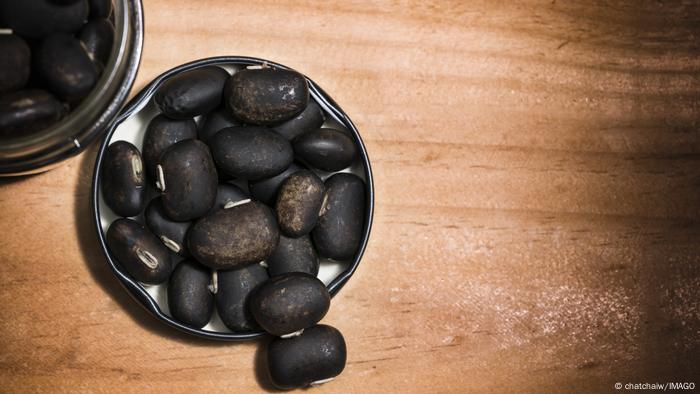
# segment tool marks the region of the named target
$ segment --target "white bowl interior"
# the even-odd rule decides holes
[[[109,143],[122,140],[130,142],[141,150],[146,127],[152,118],[159,114],[152,97],[149,101],[133,112],[131,116],[116,127],[115,131],[111,137]],[[349,266],[349,262],[342,262],[321,258],[320,263],[319,278],[327,285]],[[141,284],[144,288],[153,298],[163,312],[170,316],[167,299],[167,282],[159,285]],[[111,223],[119,217],[106,205],[99,189],[98,194],[101,227],[104,235]],[[229,333],[233,332],[223,324],[215,311],[210,321],[202,330],[216,332]],[[339,172],[347,172],[355,174],[366,182],[361,159],[359,155],[350,167]],[[330,127],[350,133],[333,114],[324,111],[327,120],[322,127]],[[149,178],[149,192],[148,200],[157,196],[158,192]],[[310,168],[308,168],[324,180],[333,174]],[[247,182],[234,181],[233,183],[248,192]],[[231,66],[220,65],[231,73],[235,69]],[[134,219],[144,224],[143,213]],[[199,125],[202,121],[201,117],[196,117],[196,121]]]

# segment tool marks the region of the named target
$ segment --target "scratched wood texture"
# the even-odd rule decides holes
[[[700,7],[694,2],[442,1],[322,2],[146,0],[146,45],[135,90],[167,68],[198,58],[227,54],[251,55],[280,61],[313,77],[351,115],[365,139],[373,165],[377,190],[375,224],[367,253],[355,277],[335,299],[325,322],[340,328],[350,349],[346,371],[335,381],[313,392],[380,392],[587,391],[612,390],[614,382],[700,381],[700,80]],[[3,182],[0,188],[0,391],[169,392],[251,392],[271,389],[263,369],[259,343],[227,344],[194,339],[160,325],[131,300],[111,275],[98,248],[90,216],[89,193],[95,146],[51,173]]]

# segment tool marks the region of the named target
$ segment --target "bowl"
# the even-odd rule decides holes
[[[113,0],[113,10],[115,37],[109,61],[96,85],[87,97],[65,117],[57,123],[41,131],[27,135],[0,139],[0,176],[16,176],[41,172],[51,169],[62,161],[79,153],[106,131],[117,115],[127,98],[133,84],[140,61],[143,43],[143,13],[141,0]]]
[[[170,78],[181,73],[198,68],[213,65],[221,66],[230,70],[235,67],[259,67],[265,65],[279,69],[289,69],[288,67],[263,59],[238,56],[223,56],[198,60],[174,68],[160,75],[151,82],[128,103],[118,116],[105,135],[97,155],[93,178],[91,199],[95,224],[100,246],[114,275],[134,299],[159,320],[168,325],[184,332],[205,338],[230,341],[252,339],[266,334],[262,331],[244,332],[233,332],[224,326],[215,311],[211,321],[202,329],[193,328],[176,320],[169,315],[167,300],[167,283],[156,285],[145,285],[133,279],[120,265],[107,246],[106,241],[106,232],[109,226],[117,217],[103,201],[100,188],[101,168],[108,145],[114,141],[123,140],[129,141],[141,149],[143,137],[147,124],[158,112],[152,98],[159,87]],[[332,297],[345,285],[357,269],[369,239],[374,209],[374,188],[369,158],[359,133],[350,119],[330,96],[311,80],[307,77],[311,99],[315,101],[324,111],[326,118],[325,126],[343,127],[349,131],[358,149],[358,156],[352,166],[341,172],[351,172],[362,178],[366,185],[366,209],[364,213],[364,225],[360,245],[356,254],[352,260],[340,262],[321,258],[321,266],[318,277],[325,283]],[[324,180],[331,174],[312,170]],[[154,197],[157,193],[149,181],[149,194]],[[196,117],[198,125],[201,121],[200,117]]]

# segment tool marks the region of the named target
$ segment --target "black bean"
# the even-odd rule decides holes
[[[220,130],[233,126],[241,126],[240,122],[233,118],[229,111],[224,109],[218,109],[206,115],[205,119],[199,131],[198,138],[206,143]]]
[[[60,120],[66,108],[55,98],[48,92],[41,90],[24,90],[5,94],[0,97],[0,136],[6,137],[18,135],[24,135],[40,131]]]
[[[270,276],[277,276],[291,272],[304,272],[316,277],[319,270],[319,259],[308,234],[298,238],[291,238],[281,235],[278,244],[274,252],[266,260]]]
[[[246,123],[262,125],[270,125],[290,119],[299,113],[307,106],[309,99],[309,89],[305,77],[297,72],[289,70],[277,70],[269,68],[261,69],[246,69],[238,72],[229,78],[226,85],[225,95],[226,103],[236,117]]]
[[[170,312],[173,318],[190,326],[197,328],[201,328],[209,322],[214,308],[214,297],[209,288],[211,281],[211,275],[209,270],[195,262],[185,260],[177,265],[172,273],[167,290],[168,294],[168,304]]]
[[[217,309],[219,315],[223,323],[230,329],[235,332],[245,332],[260,328],[250,313],[248,306],[249,294],[269,278],[267,272],[260,264],[250,264],[239,269],[218,271],[218,291],[215,296]]]
[[[199,217],[207,213],[214,204],[217,192],[218,180],[216,169],[208,148],[205,144],[197,140],[185,140],[174,144],[163,153],[160,160],[160,167],[162,171],[162,178],[158,169],[157,184],[158,188],[163,192],[163,207],[168,216],[177,221],[188,221]]]
[[[235,185],[226,183],[223,183],[218,186],[216,199],[213,207],[211,208],[210,213],[212,213],[217,210],[222,209],[228,204],[238,202],[249,198],[247,194],[242,189]]]
[[[283,123],[273,127],[274,131],[291,141],[298,136],[311,131],[319,129],[323,124],[325,120],[324,115],[321,109],[315,101],[310,100],[306,108],[295,117]]]
[[[198,220],[188,232],[188,244],[190,253],[200,262],[214,269],[234,269],[248,264],[262,261],[272,253],[277,244],[279,237],[279,231],[272,211],[266,205],[256,202],[250,202],[225,209],[219,210]]]
[[[339,375],[345,367],[347,356],[346,344],[342,335],[337,329],[326,325],[317,325],[307,329],[299,336],[288,339],[276,338],[269,344],[267,354],[268,371],[272,382],[277,388],[285,390],[304,387],[314,384],[319,384],[329,380]]]
[[[147,126],[143,141],[143,156],[146,167],[150,176],[155,180],[156,174],[156,167],[163,153],[171,146],[178,142],[190,139],[195,139],[197,136],[197,126],[193,119],[175,120],[169,118],[161,114],[159,114],[152,119]]]
[[[108,61],[111,53],[114,40],[114,28],[111,22],[106,19],[94,19],[89,22],[81,29],[79,37],[88,55],[98,69],[103,70]]]
[[[31,65],[30,60],[31,55],[29,46],[21,37],[11,34],[0,34],[0,53],[3,53],[0,57],[0,93],[14,91],[23,88],[26,84],[29,78]]]
[[[278,174],[285,170],[291,163],[293,159],[293,152],[290,144],[286,139],[264,127],[229,127],[218,132],[209,142],[215,162],[225,172],[233,177],[252,180],[267,178]]]
[[[221,105],[224,85],[229,76],[228,72],[220,67],[212,66],[207,66],[178,74],[165,81],[158,89],[154,97],[155,103],[166,116],[176,119],[190,118],[210,112]]]
[[[90,18],[92,19],[103,18],[107,18],[111,15],[113,6],[112,4],[112,0],[89,0]]]
[[[364,220],[365,198],[365,191],[364,182],[358,177],[352,174],[344,173],[338,173],[326,180],[326,199],[316,226],[312,232],[312,237],[319,255],[338,260],[345,260],[353,257],[359,248]]]
[[[278,190],[283,181],[289,177],[292,174],[303,168],[293,162],[286,170],[281,173],[270,178],[249,182],[249,189],[253,198],[270,206],[274,206],[277,196]]]
[[[277,336],[286,336],[312,326],[322,319],[328,311],[330,304],[330,296],[324,284],[317,278],[308,274],[299,272],[293,272],[279,276],[273,277],[256,289],[251,296],[249,308],[256,321],[265,331]]]
[[[0,14],[3,24],[13,30],[15,34],[30,38],[39,38],[56,32],[72,33],[78,31],[88,18],[88,4],[87,0],[76,1],[71,4],[61,4],[52,0],[24,0],[18,1],[2,0],[0,4]]]
[[[144,208],[146,201],[146,182],[141,155],[134,145],[125,141],[118,141],[109,145],[105,153],[102,171],[102,179],[101,184],[102,196],[106,204],[119,216],[130,217],[138,215]]]
[[[110,226],[107,232],[106,239],[109,249],[122,267],[136,280],[148,284],[158,284],[168,279],[172,269],[169,251],[153,234],[135,220],[121,218],[114,221]]]
[[[168,217],[164,210],[162,203],[162,197],[158,197],[150,201],[145,211],[145,221],[148,228],[162,241],[164,245],[177,254],[184,256],[188,256],[186,238],[187,232],[192,222],[180,222],[174,221]]]
[[[97,69],[78,40],[70,35],[66,34],[55,34],[45,38],[35,52],[35,62],[37,71],[46,83],[50,91],[63,100],[74,102],[81,100],[88,94],[96,83],[98,78]]]
[[[309,233],[316,224],[324,197],[325,188],[322,180],[316,175],[308,170],[300,170],[287,178],[282,184],[279,189],[275,208],[280,229],[284,233],[288,236],[293,237],[298,237]]]
[[[351,165],[356,155],[356,147],[353,141],[346,133],[330,128],[322,128],[317,130],[301,135],[294,140],[293,145],[295,154],[311,166],[326,171],[333,172],[341,170]]]

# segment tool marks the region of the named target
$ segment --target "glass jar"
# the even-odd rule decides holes
[[[80,105],[59,122],[39,132],[24,136],[11,137],[0,139],[0,176],[10,176],[30,174],[46,171],[57,165],[62,161],[79,153],[106,130],[113,121],[127,98],[135,79],[141,56],[144,30],[142,5],[140,0],[114,0],[113,7],[115,38],[110,58],[96,86]]]

